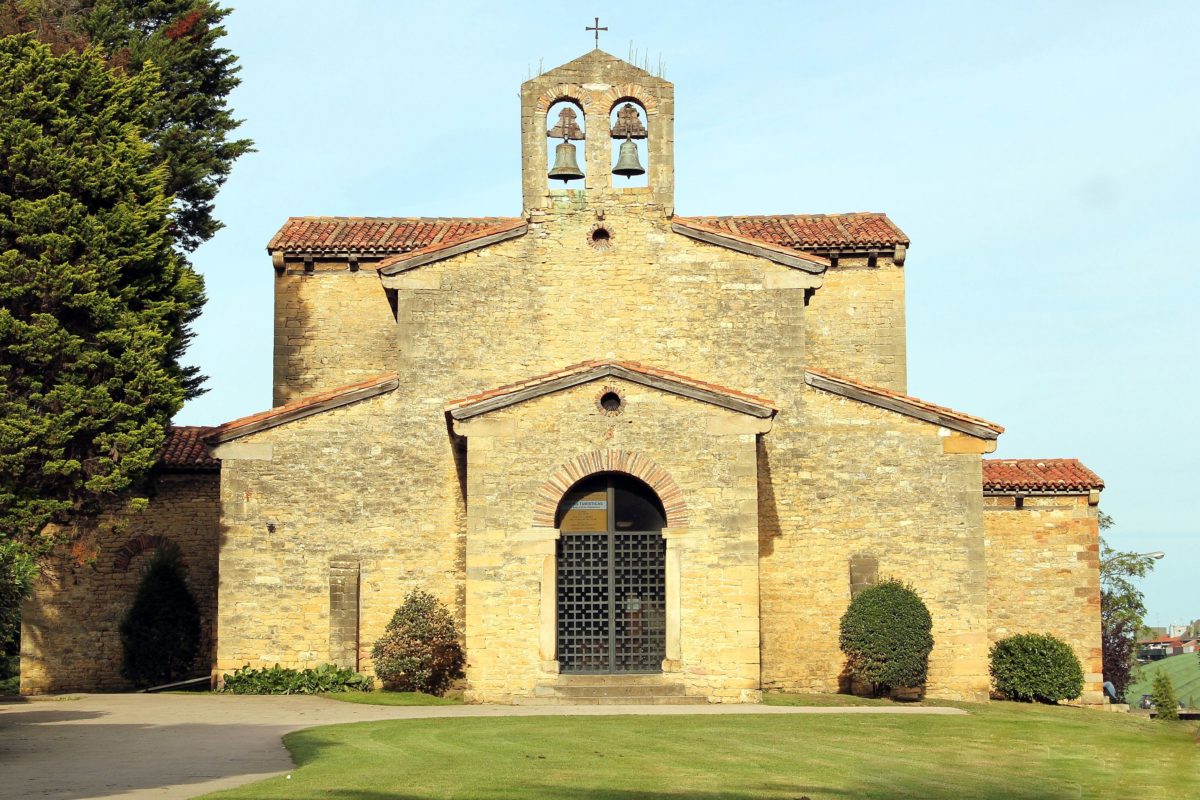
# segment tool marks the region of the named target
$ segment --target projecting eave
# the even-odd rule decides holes
[[[483,248],[524,235],[528,229],[528,225],[522,218],[514,221],[482,230],[472,236],[454,241],[437,243],[412,252],[386,258],[378,264],[376,268],[386,284],[388,276],[393,276],[429,264]]]
[[[234,420],[217,427],[204,437],[204,442],[211,448],[253,434],[393,391],[399,386],[399,375],[393,372],[372,377],[358,382],[337,387],[321,393],[301,398],[281,406]]]
[[[787,248],[760,240],[733,234],[705,226],[683,221],[677,219],[672,221],[672,231],[691,239],[771,261],[778,264],[800,270],[815,275],[822,275],[831,264],[829,260],[818,256]]]
[[[808,386],[901,414],[980,439],[994,441],[1005,431],[1003,427],[995,423],[916,398],[811,368],[805,372],[805,382]]]
[[[760,419],[770,420],[777,412],[776,407],[768,400],[749,394],[634,362],[599,360],[583,362],[549,373],[452,401],[446,405],[446,412],[453,420],[462,421],[596,380],[613,377],[703,402]]]

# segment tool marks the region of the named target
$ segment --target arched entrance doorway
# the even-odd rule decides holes
[[[557,544],[557,659],[562,673],[639,673],[660,672],[665,653],[666,606],[665,587],[665,541],[662,535],[666,517],[661,500],[645,482],[624,473],[600,473],[581,480],[562,497],[554,521],[561,534]]]

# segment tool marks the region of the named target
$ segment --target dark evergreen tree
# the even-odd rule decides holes
[[[43,533],[51,522],[80,525],[124,496],[154,464],[170,420],[200,379],[178,362],[190,336],[188,327],[204,303],[202,281],[172,248],[165,170],[145,136],[159,114],[158,70],[151,67],[130,78],[114,72],[96,49],[57,56],[30,35],[0,37],[0,536],[19,543],[32,556],[55,541]]]
[[[186,583],[185,572],[177,551],[170,547],[163,547],[156,551],[147,565],[133,603],[119,627],[123,651],[122,674],[138,686],[160,685],[188,677],[194,665],[199,646],[200,621],[197,603]]]
[[[53,46],[56,54],[91,44],[102,49],[111,64],[134,76],[151,63],[158,71],[161,91],[153,121],[145,127],[145,134],[167,167],[166,194],[173,198],[173,234],[177,246],[187,253],[212,237],[222,226],[213,215],[213,202],[236,159],[253,148],[250,140],[229,138],[240,123],[228,109],[227,96],[239,84],[236,56],[218,44],[226,32],[221,23],[230,12],[211,0],[6,0],[0,3],[0,34],[27,31]]]

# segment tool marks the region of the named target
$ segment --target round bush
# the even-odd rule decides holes
[[[1056,703],[1061,700],[1079,698],[1083,688],[1083,676],[1081,664],[1067,643],[1050,634],[1018,634],[999,641],[990,649],[990,670],[996,692],[1008,699],[1026,702]]]
[[[376,674],[388,688],[442,695],[454,680],[463,676],[464,655],[454,621],[447,608],[431,594],[417,590],[409,593],[385,629],[384,635],[375,643],[372,653]]]
[[[851,676],[870,685],[875,695],[899,688],[921,688],[925,684],[928,668],[928,657],[933,647],[932,620],[927,608],[912,588],[897,580],[884,580],[863,590],[851,602],[840,623],[840,646],[848,658],[847,668]]]

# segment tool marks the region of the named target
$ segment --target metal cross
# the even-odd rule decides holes
[[[599,49],[599,31],[608,31],[608,27],[599,27],[599,18],[595,16],[594,27],[590,26],[585,28],[586,31],[595,31],[595,38],[596,48]]]

